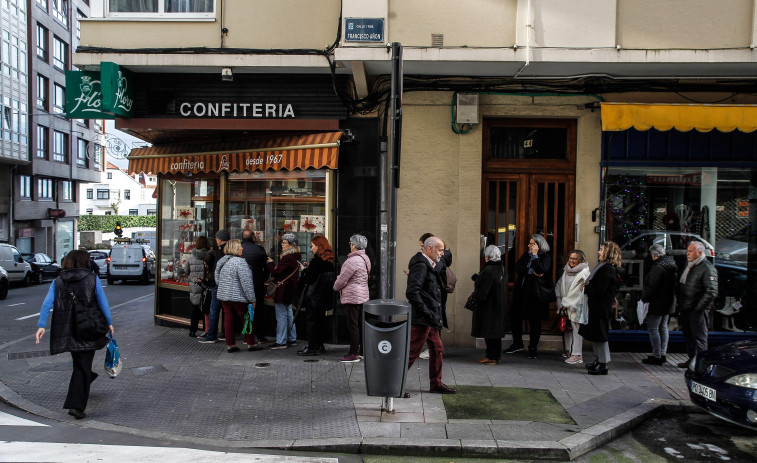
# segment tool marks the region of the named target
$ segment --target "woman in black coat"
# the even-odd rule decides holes
[[[109,305],[98,276],[90,270],[90,260],[87,251],[75,250],[68,253],[62,262],[62,269],[59,275],[50,286],[46,297],[41,308],[35,340],[38,345],[45,332],[45,328],[50,311],[54,308],[52,318],[50,338],[50,353],[53,355],[64,352],[70,352],[73,360],[73,370],[64,407],[69,409],[69,414],[77,419],[84,419],[91,384],[99,375],[91,370],[95,351],[104,348],[108,340],[104,331],[89,339],[85,334],[76,333],[73,310],[75,305],[89,314],[101,312],[108,331],[114,333]]]
[[[663,245],[655,244],[650,249],[649,253],[654,262],[644,279],[644,284],[641,301],[649,304],[647,319],[647,325],[653,354],[642,360],[644,364],[663,365],[666,361],[666,353],[669,339],[668,326],[669,315],[674,311],[674,294],[677,281],[677,267],[672,256],[667,255]]]
[[[501,252],[497,246],[489,245],[484,250],[485,265],[481,271],[476,277],[473,295],[476,301],[476,305],[473,314],[471,336],[484,339],[486,344],[486,355],[477,361],[486,365],[494,365],[500,362],[502,346],[501,341],[505,334],[505,322],[507,303],[507,284],[508,276],[501,260]]]
[[[520,258],[516,264],[516,270],[518,278],[515,284],[515,291],[513,303],[514,307],[510,312],[510,317],[512,325],[513,344],[504,351],[509,354],[525,350],[522,338],[524,320],[528,321],[530,329],[530,335],[528,353],[530,359],[537,359],[537,348],[541,333],[541,322],[549,318],[549,302],[541,300],[536,296],[540,289],[537,285],[554,295],[554,284],[551,271],[552,260],[549,254],[550,248],[543,236],[539,234],[535,234],[530,237],[527,251]]]
[[[589,375],[607,375],[608,371],[607,364],[610,360],[610,355],[608,338],[610,321],[612,314],[612,308],[615,301],[615,295],[619,287],[617,269],[621,263],[621,251],[617,244],[611,241],[605,241],[598,252],[600,263],[593,269],[584,286],[584,293],[587,299],[588,307],[588,323],[580,327],[579,334],[592,343],[594,352],[598,357],[595,361],[586,365]]]
[[[316,235],[311,241],[311,250],[314,256],[308,264],[299,264],[303,270],[301,278],[306,286],[306,292],[303,305],[306,310],[307,322],[307,337],[308,343],[305,348],[297,352],[298,355],[312,356],[320,352],[326,353],[323,339],[325,312],[333,307],[333,286],[336,278],[334,261],[335,257],[331,246],[326,238],[321,235]]]

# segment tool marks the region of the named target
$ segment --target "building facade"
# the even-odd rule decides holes
[[[643,287],[649,245],[662,242],[678,260],[690,240],[704,240],[725,284],[712,311],[712,336],[730,340],[757,324],[757,295],[751,293],[754,269],[753,192],[755,166],[753,124],[757,29],[755,1],[637,0],[551,2],[543,0],[471,1],[462,10],[455,1],[406,2],[342,0],[269,2],[230,0],[157,3],[155,11],[133,1],[90,2],[92,17],[82,23],[82,44],[73,58],[80,69],[97,72],[103,63],[115,63],[133,73],[133,115],[118,119],[115,126],[154,144],[131,155],[130,168],[158,173],[158,215],[168,248],[159,251],[166,277],[157,284],[166,299],[182,297],[172,286],[182,281],[176,273],[192,233],[209,233],[221,227],[253,228],[272,254],[285,227],[317,231],[327,234],[341,259],[347,255],[346,242],[352,232],[368,235],[381,285],[387,285],[390,297],[404,298],[406,261],[417,251],[417,237],[428,231],[442,237],[454,255],[453,269],[460,276],[480,270],[482,245],[498,244],[514,283],[514,263],[525,250],[530,233],[543,233],[552,247],[553,277],[559,278],[569,250],[583,249],[594,266],[599,243],[612,238],[624,251],[624,277],[612,328],[615,339],[647,339],[633,309]],[[461,309],[473,283],[462,277],[448,301],[446,341],[458,345],[472,344],[469,312]],[[392,43],[401,43],[402,95],[394,103],[402,109],[391,113]],[[301,228],[305,219],[319,222],[314,229]],[[185,314],[166,314],[178,322]],[[339,134],[337,147],[328,134]]]
[[[106,162],[106,167],[99,181],[95,183],[80,183],[79,188],[79,215],[125,215],[144,216],[157,214],[156,200],[153,196],[155,192],[155,184],[149,185],[144,183],[149,176],[143,173],[132,176],[110,162]]]

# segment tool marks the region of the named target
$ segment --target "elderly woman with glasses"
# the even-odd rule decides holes
[[[579,250],[572,250],[569,254],[569,258],[562,275],[555,288],[557,309],[565,308],[567,312],[573,329],[567,332],[568,343],[571,347],[570,352],[570,356],[564,361],[569,364],[579,364],[583,363],[582,354],[582,349],[583,339],[579,332],[580,325],[578,321],[579,314],[578,307],[579,302],[583,293],[583,286],[590,273],[588,263],[585,262],[585,255],[583,251]]]
[[[479,338],[484,338],[486,346],[486,355],[477,361],[486,365],[494,365],[500,362],[502,347],[501,339],[505,336],[505,321],[507,305],[507,285],[508,275],[502,262],[500,249],[494,245],[490,245],[485,248],[484,253],[485,265],[475,279],[473,297],[477,300],[473,313],[471,336]]]
[[[351,363],[360,361],[361,344],[360,320],[363,308],[363,304],[369,300],[369,292],[368,283],[371,267],[370,260],[366,254],[367,240],[365,236],[357,234],[350,237],[350,251],[333,286],[334,291],[340,291],[340,299],[347,312],[348,318],[348,326],[350,334],[350,345],[349,352],[339,360],[345,363]]]

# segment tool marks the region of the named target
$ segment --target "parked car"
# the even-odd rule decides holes
[[[109,250],[89,250],[90,260],[95,262],[99,269],[99,276],[107,276],[107,260],[109,256]]]
[[[657,244],[663,245],[668,255],[677,256],[681,256],[685,259],[687,247],[692,241],[699,241],[703,243],[705,247],[705,254],[711,261],[715,254],[715,247],[698,234],[678,232],[663,230],[644,230],[628,241],[620,245],[621,252],[624,259],[642,259],[646,257],[649,249],[652,245]]]
[[[0,300],[6,299],[8,293],[9,287],[9,281],[8,276],[5,270],[0,266]]]
[[[41,284],[46,279],[53,279],[57,277],[61,269],[58,263],[47,255],[43,253],[36,253],[34,254],[23,254],[24,259],[31,265],[32,273],[32,280],[37,284]]]
[[[112,247],[108,258],[107,273],[107,278],[108,284],[113,284],[117,280],[125,281],[130,280],[138,280],[146,284],[155,276],[155,256],[151,249],[148,245],[136,244],[117,244]]]
[[[757,339],[740,341],[715,347],[696,355],[691,361],[685,373],[686,382],[691,402],[715,416],[738,425],[757,430]]]
[[[747,265],[748,247],[748,240],[749,226],[745,225],[730,235],[725,238],[721,239],[716,242],[716,259],[726,261],[745,267]]]
[[[0,243],[0,265],[5,269],[10,283],[20,282],[26,286],[30,284],[33,278],[31,265],[25,261],[21,254],[15,246],[5,243]]]

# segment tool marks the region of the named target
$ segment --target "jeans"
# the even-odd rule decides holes
[[[276,343],[281,345],[290,342],[296,342],[297,337],[296,334],[296,328],[294,324],[293,309],[291,304],[286,305],[279,303],[275,303],[275,312],[277,324],[276,337]]]
[[[666,355],[669,337],[668,324],[669,315],[648,315],[647,320],[648,331],[652,348],[653,357],[659,358]]]
[[[214,340],[218,338],[218,326],[220,313],[222,308],[222,304],[217,298],[217,288],[211,288],[212,297],[210,310],[209,325],[206,330],[206,334],[207,338]]]

